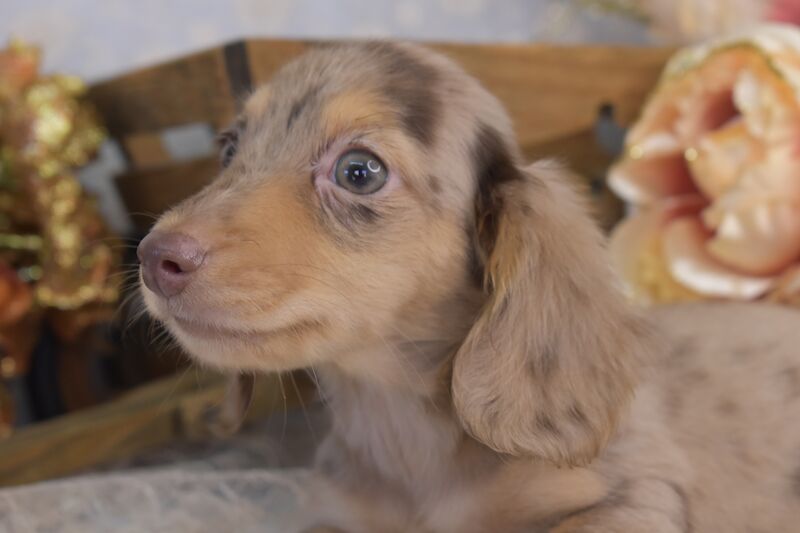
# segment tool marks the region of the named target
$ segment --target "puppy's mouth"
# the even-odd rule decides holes
[[[249,344],[263,344],[264,342],[291,335],[297,336],[301,334],[322,329],[324,325],[322,321],[314,320],[300,320],[289,324],[268,329],[254,329],[236,328],[180,317],[172,315],[168,320],[177,330],[194,338],[207,341],[232,340],[244,341]]]
[[[287,328],[281,328],[270,330],[260,330],[232,328],[215,324],[201,322],[193,319],[172,316],[170,321],[180,330],[190,336],[206,340],[217,340],[223,338],[234,338],[242,340],[255,341],[263,340],[282,332],[280,331]]]

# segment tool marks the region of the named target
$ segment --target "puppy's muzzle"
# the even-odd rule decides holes
[[[137,253],[142,266],[141,271],[143,281],[147,288],[164,298],[168,298],[176,295],[183,291],[189,284],[203,264],[206,256],[206,250],[192,237],[178,233],[151,232],[142,241],[138,247]]]

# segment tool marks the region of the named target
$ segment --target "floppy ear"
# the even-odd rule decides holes
[[[562,171],[551,165],[535,165],[524,170],[516,166],[500,141],[488,139],[483,148],[500,152],[487,157],[476,201],[476,246],[483,263],[487,303],[454,359],[452,383],[453,400],[458,415],[469,434],[500,453],[541,457],[559,464],[585,464],[596,456],[611,436],[619,418],[631,398],[640,358],[646,348],[648,329],[624,302],[606,258],[601,235],[587,214],[577,194],[571,190]]]

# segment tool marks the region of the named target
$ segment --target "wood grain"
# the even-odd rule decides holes
[[[621,123],[628,124],[636,117],[646,96],[655,84],[668,57],[673,53],[673,49],[577,46],[525,45],[460,45],[440,44],[432,47],[449,56],[478,78],[506,107],[513,120],[520,144],[524,146],[547,142],[591,129],[602,105],[612,104]]]
[[[206,158],[187,162],[173,163],[167,166],[139,170],[124,174],[116,179],[118,189],[138,231],[146,231],[155,222],[155,217],[185,198],[198,191],[215,177],[219,169],[218,158]]]
[[[505,104],[515,122],[521,145],[540,142],[571,134],[590,127],[601,104],[612,103],[623,123],[628,123],[635,117],[646,95],[654,85],[665,62],[675,50],[668,48],[644,48],[534,45],[434,44],[431,47],[451,57],[477,78]],[[231,69],[231,50],[239,50],[239,43],[203,52],[116,78],[92,87],[89,96],[101,112],[112,135],[120,137],[188,123],[206,121],[218,126],[234,116],[239,95],[232,91],[251,84],[254,88],[267,82],[281,66],[314,45],[312,41],[252,40],[241,46],[250,68],[249,79],[243,79],[242,66]],[[239,72],[234,80],[229,79],[230,72]],[[227,64],[224,50],[228,50]]]
[[[106,405],[81,411],[19,431],[6,441],[0,441],[0,486],[15,485],[59,477],[111,461],[127,458],[179,439],[210,439],[206,413],[223,400],[226,388],[226,376],[193,370],[182,375],[165,379],[142,387]],[[312,394],[308,381],[298,380],[298,388],[289,387],[281,389],[276,375],[262,377],[257,381],[254,398],[246,420],[252,421],[276,410],[310,401]]]
[[[597,148],[592,131],[600,107],[609,104],[613,106],[617,120],[624,125],[632,121],[673,49],[532,45],[431,44],[435,48],[453,58],[503,101],[513,119],[520,143],[531,158],[557,157],[583,175],[592,189],[600,223],[607,228],[621,215],[620,205],[601,183],[611,158]],[[112,129],[129,137],[128,143],[149,137],[141,132],[192,121],[219,123],[235,113],[237,103],[233,93],[251,84],[257,86],[267,82],[281,66],[310,48],[315,43],[303,41],[256,40],[225,46],[226,53],[209,51],[116,79],[93,89],[92,96],[104,96],[102,109],[110,113]],[[206,159],[130,173],[121,177],[118,185],[139,229],[147,229],[156,215],[195,192],[213,178],[217,170],[216,161]],[[164,163],[162,155],[147,145],[145,155],[137,158],[146,163]],[[130,107],[134,109],[145,107],[156,114],[113,111]],[[249,72],[241,63],[244,59],[249,63]],[[171,86],[170,91],[161,91],[162,86]],[[225,75],[236,79],[224,80]]]
[[[122,140],[128,135],[158,131],[170,127],[196,122],[209,122],[217,126],[236,116],[235,103],[227,77],[223,53],[221,48],[194,54],[188,57],[133,72],[92,86],[89,91],[89,98],[99,111],[111,135]]]

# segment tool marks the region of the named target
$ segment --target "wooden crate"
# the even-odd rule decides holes
[[[603,178],[613,155],[598,144],[595,128],[601,110],[610,111],[622,127],[633,121],[644,99],[653,86],[671,50],[588,46],[431,44],[434,48],[452,57],[502,100],[511,114],[522,149],[531,158],[554,157],[565,161],[586,178],[594,197],[599,222],[608,228],[620,215],[620,207],[604,186]],[[90,98],[100,111],[111,134],[125,153],[127,171],[118,178],[118,186],[139,230],[146,231],[156,214],[191,194],[213,178],[218,168],[215,155],[175,162],[165,146],[165,131],[195,123],[217,131],[236,116],[244,96],[255,87],[268,81],[277,68],[312,46],[312,42],[257,40],[232,43],[96,84],[90,91]],[[26,429],[0,444],[0,485],[22,483],[63,475],[115,458],[128,456],[178,438],[204,435],[200,414],[205,407],[221,400],[224,387],[219,376],[205,375],[199,381],[193,376],[171,378],[133,392],[115,402]],[[261,387],[254,417],[280,405],[274,378],[267,377]],[[308,387],[298,395],[292,392],[289,402],[308,396]]]
[[[211,432],[210,416],[223,400],[228,378],[214,373],[192,369],[177,376],[160,380],[134,390],[107,404],[81,411],[23,429],[0,443],[0,487],[33,482],[63,476],[116,460],[124,459],[180,439],[189,440],[216,438]],[[268,415],[273,411],[286,409],[309,400],[313,393],[307,380],[284,385],[277,375],[261,377],[256,383],[253,401],[247,413],[245,423]]]
[[[430,45],[456,60],[502,100],[513,118],[520,145],[530,158],[553,157],[563,160],[585,177],[596,199],[599,220],[606,228],[620,216],[620,207],[604,186],[604,172],[614,156],[598,146],[594,128],[602,109],[613,110],[615,120],[623,127],[632,121],[672,51],[668,49],[576,46],[434,44]],[[119,142],[128,158],[129,170],[117,183],[139,229],[147,229],[154,216],[214,178],[218,166],[215,156],[190,161],[172,162],[163,143],[163,131],[189,124],[206,124],[216,131],[232,121],[245,95],[260,84],[266,83],[280,66],[309,48],[313,42],[258,40],[238,42],[126,75],[93,86],[90,97],[100,110],[113,137]]]

